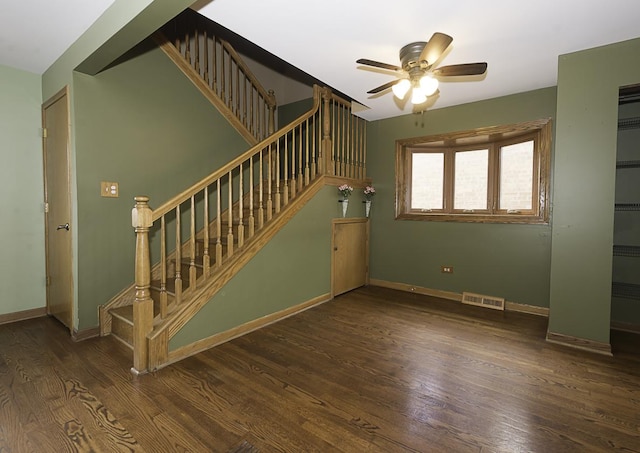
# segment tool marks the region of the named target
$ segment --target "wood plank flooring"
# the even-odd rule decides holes
[[[137,377],[130,373],[129,351],[110,336],[74,343],[63,326],[47,317],[0,326],[0,452],[435,452],[640,452],[640,340],[637,335],[612,332],[613,358],[573,350],[545,342],[546,318],[509,312],[505,313],[382,288],[370,287],[353,291],[320,306],[153,373]]]

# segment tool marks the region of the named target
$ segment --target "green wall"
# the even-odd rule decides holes
[[[44,234],[42,139],[40,133],[42,96],[40,75],[0,65],[0,135],[2,164],[0,168],[0,211],[4,220],[0,223],[0,306],[0,315],[42,307],[46,306]]]
[[[76,125],[76,162],[78,230],[77,263],[79,329],[97,326],[97,308],[134,280],[134,236],[131,224],[131,211],[135,196],[148,195],[153,209],[249,148],[241,137],[159,49],[140,45],[128,60],[95,76],[74,73]],[[100,181],[119,182],[120,198],[104,198],[100,196]]]
[[[629,41],[561,56],[559,60],[556,143],[553,225],[553,245],[551,263],[550,316],[548,331],[609,344],[611,312],[611,290],[614,200],[615,194],[615,171],[619,86],[640,83],[640,38]]]
[[[291,122],[295,120],[305,113],[309,111],[313,106],[313,98],[306,99],[279,106],[277,110],[278,114],[278,125],[280,129],[286,126]]]
[[[296,214],[234,278],[200,310],[170,342],[170,351],[180,347],[243,324],[247,322],[330,293],[331,289],[331,242],[332,218],[341,217],[341,206],[336,187],[326,186]],[[351,196],[347,217],[364,217],[363,198],[359,191]]]
[[[377,192],[372,209],[370,272],[371,278],[420,286],[432,289],[460,293],[467,291],[501,297],[514,302],[544,307],[548,307],[551,242],[551,226],[544,225],[488,224],[395,220],[395,140],[400,139],[555,117],[556,88],[548,88],[499,98],[368,123],[367,138],[368,147],[367,174],[373,179]],[[441,265],[453,266],[454,274],[442,274]]]

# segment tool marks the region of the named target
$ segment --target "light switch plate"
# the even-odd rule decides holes
[[[101,181],[101,196],[104,197],[117,198],[119,195],[119,188],[117,182],[111,182]]]

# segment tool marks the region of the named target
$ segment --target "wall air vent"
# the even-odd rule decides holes
[[[505,299],[496,297],[477,294],[465,292],[463,292],[462,303],[472,305],[480,306],[484,307],[503,311],[505,306]]]

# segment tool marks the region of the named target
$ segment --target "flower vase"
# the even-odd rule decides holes
[[[343,199],[342,202],[342,217],[346,217],[346,215],[348,207],[349,200],[347,199]]]
[[[367,200],[363,203],[365,203],[365,215],[368,219],[370,212],[371,204],[371,200]]]

